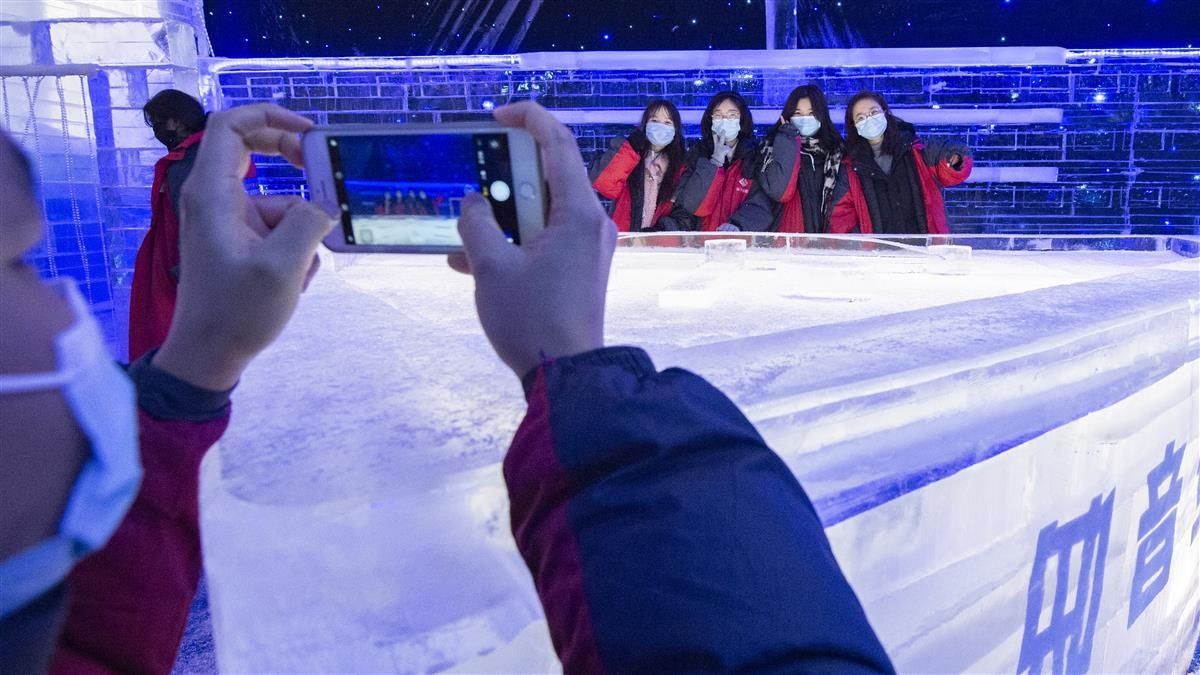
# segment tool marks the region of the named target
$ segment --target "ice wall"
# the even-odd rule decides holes
[[[681,106],[688,137],[696,137],[700,112],[713,92],[735,89],[746,97],[760,126],[773,123],[790,89],[813,79],[825,87],[838,121],[842,105],[861,88],[883,92],[900,116],[917,124],[922,133],[966,139],[977,153],[973,182],[945,192],[953,230],[961,232],[1134,232],[1197,233],[1200,223],[1200,49],[1074,51],[1055,47],[1005,48],[543,53],[500,56],[333,59],[218,60],[206,63],[207,78],[222,107],[269,99],[327,123],[429,122],[476,118],[505,101],[533,98],[551,108],[576,131],[586,156],[599,152],[614,134],[626,132],[650,98],[667,97]],[[298,174],[274,163],[261,169],[270,190],[298,191]]]
[[[31,0],[0,3],[0,92],[3,102],[2,124],[34,159],[47,222],[45,243],[34,255],[34,262],[45,276],[69,275],[80,282],[91,305],[103,321],[114,356],[125,357],[129,287],[136,250],[149,224],[149,193],[154,163],[164,152],[142,120],[140,108],[153,93],[170,86],[197,94],[197,56],[209,52],[197,0]]]

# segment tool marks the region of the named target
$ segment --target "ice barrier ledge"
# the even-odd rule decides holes
[[[824,326],[819,326],[656,354],[659,364],[698,369],[721,384],[739,403],[804,484],[823,519],[839,559],[900,672],[1184,672],[1200,629],[1200,270],[1192,259],[1174,267]]]

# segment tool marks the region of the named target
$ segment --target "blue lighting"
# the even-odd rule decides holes
[[[1107,99],[1107,94],[1101,91],[1093,94],[1092,98],[1093,102],[1100,103],[1104,103]]]
[[[484,100],[481,105],[484,110],[490,111],[494,109],[495,103],[491,100]]]

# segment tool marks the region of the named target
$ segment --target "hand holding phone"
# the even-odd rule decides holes
[[[545,201],[538,149],[531,135],[521,129],[509,129],[489,121],[480,123],[447,124],[355,125],[316,127],[304,135],[303,144],[307,178],[313,201],[340,218],[340,225],[323,242],[333,251],[358,252],[442,253],[462,250],[456,226],[466,196],[478,193],[493,206],[498,227],[510,243],[521,245],[544,227]]]
[[[493,204],[477,195],[467,200],[458,226],[466,251],[448,258],[452,268],[475,276],[475,298],[481,324],[497,354],[521,378],[545,360],[566,357],[603,347],[605,293],[618,230],[595,196],[574,135],[542,107],[529,101],[495,109],[495,118],[507,127],[527,130],[540,146],[549,184],[550,204],[546,229],[520,247],[510,246],[497,226]]]

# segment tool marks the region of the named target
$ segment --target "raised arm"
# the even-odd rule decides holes
[[[658,373],[641,349],[603,347],[604,302],[616,231],[593,197],[572,135],[537,104],[521,103],[496,110],[499,122],[529,129],[543,149],[551,195],[550,226],[523,247],[512,246],[501,235],[487,201],[471,196],[458,223],[466,255],[451,257],[451,266],[476,276],[476,303],[483,329],[500,357],[522,380],[530,406],[504,462],[514,537],[531,573],[565,672],[712,672],[762,670],[785,672],[891,672],[891,666],[832,554],[820,522],[799,484],[732,402],[699,377],[677,369]]]
[[[57,672],[115,671],[168,673],[173,663],[201,568],[197,497],[199,465],[205,453],[226,428],[229,414],[228,395],[251,360],[277,337],[292,315],[303,289],[316,269],[315,249],[335,220],[298,197],[248,197],[241,182],[252,152],[279,154],[302,167],[298,134],[312,123],[277,106],[260,103],[213,115],[181,197],[182,275],[174,321],[163,347],[132,366],[129,373],[137,386],[143,480],[133,506],[105,547],[78,565],[70,577],[72,599],[52,669]]]
[[[634,139],[630,138],[617,137],[612,140],[607,151],[592,167],[589,173],[593,186],[600,194],[609,199],[616,199],[623,189],[628,178],[641,160],[640,154],[634,147]]]
[[[924,146],[921,150],[922,158],[926,165],[932,168],[934,174],[940,185],[947,187],[957,185],[965,181],[970,175],[973,165],[973,159],[970,148],[966,144],[956,141],[935,138],[923,141]]]
[[[553,640],[567,672],[730,672],[768,668],[794,672],[891,672],[890,662],[833,555],[820,522],[801,486],[732,402],[701,378],[680,369],[657,372],[642,350],[611,347],[544,364],[526,379],[529,409],[506,458],[503,471],[510,492],[512,529],[545,608]]]
[[[786,202],[796,198],[797,192],[794,188],[800,167],[798,159],[801,136],[792,124],[787,124],[780,127],[773,140],[769,159],[765,161],[758,176],[759,182],[766,194],[776,202]]]

